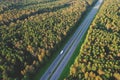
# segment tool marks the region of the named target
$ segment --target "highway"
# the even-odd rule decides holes
[[[94,18],[100,7],[103,1],[104,0],[98,0],[98,1],[92,9],[88,14],[85,19],[82,23],[78,28],[70,39],[61,51],[60,53],[55,59],[50,66],[42,76],[40,79],[41,80],[58,80],[58,79],[60,76],[63,70],[67,64],[72,55],[77,47],[80,41],[89,27]]]

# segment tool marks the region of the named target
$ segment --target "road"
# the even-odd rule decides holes
[[[62,54],[60,51],[60,53],[55,59],[50,66],[42,76],[40,79],[41,80],[58,80],[58,79],[60,76],[63,70],[67,64],[72,55],[77,47],[80,41],[84,35],[91,23],[99,9],[103,1],[104,0],[98,0],[98,1],[93,8],[88,14],[84,21],[82,23],[78,28],[76,31],[67,43],[62,50]]]

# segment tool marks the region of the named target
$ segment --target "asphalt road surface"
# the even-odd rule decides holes
[[[93,8],[89,13],[85,19],[82,23],[78,28],[76,31],[64,47],[61,51],[60,53],[55,59],[50,66],[42,76],[40,79],[41,80],[58,80],[58,79],[60,76],[63,70],[67,64],[72,55],[77,47],[80,41],[84,35],[90,25],[99,9],[103,1],[104,0],[98,0],[98,1]]]

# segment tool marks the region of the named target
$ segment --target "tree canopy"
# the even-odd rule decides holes
[[[103,80],[119,80],[120,78],[120,14],[119,16],[120,10],[120,1],[118,0],[104,0],[104,2],[98,13],[95,18],[90,27],[88,31],[87,36],[80,50],[79,56],[76,59],[74,63],[71,67],[70,69],[70,73],[66,79],[67,80]]]
[[[97,0],[5,0],[0,2],[0,80],[26,80],[30,76],[40,69],[41,70],[43,66],[47,64],[46,61],[51,58],[60,47],[62,42],[65,40],[67,36],[71,35],[76,24],[79,20],[84,14],[83,13]]]

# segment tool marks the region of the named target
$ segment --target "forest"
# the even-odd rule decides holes
[[[56,54],[55,52],[60,48],[62,42],[65,41],[67,36],[70,36],[73,30],[76,26],[75,26],[77,22],[81,19],[84,14],[89,8],[97,0],[1,0],[0,3],[0,80],[30,80],[29,77],[37,73],[37,71],[42,69],[42,67],[48,63],[45,62],[52,58],[52,56]]]
[[[120,80],[120,1],[118,0],[104,0],[104,2],[97,15],[96,16],[89,29],[85,40],[82,46],[81,47],[79,54],[70,68],[70,71],[68,77],[65,78],[65,80]]]

